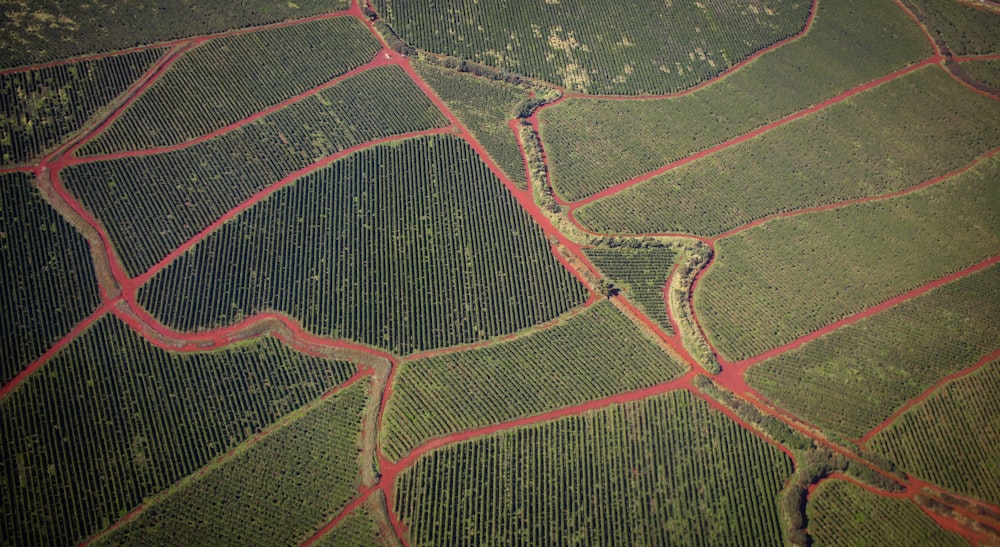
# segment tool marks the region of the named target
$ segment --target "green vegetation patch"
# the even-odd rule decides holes
[[[103,133],[80,150],[83,155],[179,144],[245,118],[372,61],[381,46],[368,29],[354,17],[341,17],[213,39],[184,54],[152,85]],[[356,108],[372,108],[363,102]]]
[[[343,337],[400,354],[488,339],[552,319],[586,300],[586,289],[557,261],[543,233],[464,140],[449,135],[414,139],[373,147],[344,158],[281,189],[228,222],[164,269],[139,291],[139,301],[158,318],[177,330],[187,331],[234,323],[258,312],[277,310],[300,320],[308,331],[333,338]]]
[[[378,547],[384,544],[380,540],[381,532],[377,523],[373,517],[366,504],[362,504],[353,511],[332,530],[323,536],[314,544],[318,547],[340,547],[344,546],[363,547]]]
[[[200,0],[196,2],[179,2],[175,0],[154,0],[139,2],[66,2],[58,0],[7,0],[0,16],[0,58],[4,67],[20,66],[89,53],[110,51],[138,45],[259,25],[348,8],[347,0],[297,0],[293,2],[274,2],[267,0],[248,0],[237,2],[226,0]]]
[[[98,321],[0,402],[0,515],[0,543],[27,545],[74,544],[115,522],[147,498],[199,469],[284,416],[346,380],[354,372],[351,363],[313,358],[294,351],[269,337],[210,353],[174,354],[151,345],[116,318],[108,316]]]
[[[975,8],[956,0],[949,1],[931,0],[909,0],[909,4],[916,7],[916,14],[952,53],[960,55],[982,55],[1000,52],[1000,35],[997,31],[1000,26],[1000,13],[984,8]]]
[[[152,65],[164,53],[165,49],[149,49],[137,52],[19,72],[0,74],[0,165],[28,162],[59,143],[65,137],[80,129],[98,110],[124,91]]]
[[[666,297],[664,292],[668,277],[677,257],[677,253],[669,247],[636,247],[623,246],[619,247],[597,247],[585,250],[586,257],[632,302],[667,334],[672,336],[673,330],[667,311]]]
[[[397,477],[395,507],[408,529],[409,541],[416,545],[436,544],[465,545],[481,543],[546,545],[581,544],[628,545],[781,545],[782,534],[776,499],[785,479],[792,473],[792,460],[776,449],[687,392],[682,391],[492,435],[447,447],[424,455]]]
[[[629,101],[583,99],[572,98],[540,112],[541,130],[556,193],[570,201],[578,200],[779,119],[931,55],[931,49],[920,29],[892,0],[820,0],[815,19],[807,35],[766,54],[734,72],[693,93],[672,98]]]
[[[44,200],[32,183],[32,177],[27,173],[0,174],[0,292],[0,344],[3,348],[0,360],[0,386],[7,383],[97,308],[101,299],[86,240]]]
[[[807,510],[809,532],[817,547],[828,545],[834,546],[909,545],[963,546],[968,544],[962,537],[939,527],[936,522],[910,501],[885,497],[869,492],[858,486],[842,480],[826,480],[810,495]]]
[[[995,60],[979,61],[961,63],[960,68],[973,79],[995,89],[1000,89],[1000,59]]]
[[[360,481],[358,462],[362,410],[365,404],[367,385],[359,382],[319,403],[258,442],[244,446],[231,458],[184,483],[150,505],[134,519],[101,540],[98,544],[171,545],[293,545],[306,540],[340,512],[356,494]]]
[[[704,275],[694,295],[694,303],[709,340],[728,359],[744,359],[782,345],[842,318],[994,255],[1000,251],[1000,194],[995,189],[1000,170],[1000,159],[994,157],[982,161],[966,173],[930,187],[898,197],[852,205],[828,211],[774,220],[716,242],[716,261]]]
[[[747,382],[779,406],[812,423],[850,438],[858,438],[886,419],[898,408],[945,376],[969,366],[1000,345],[1000,264],[961,279],[808,343],[801,347],[753,366],[747,373]]]
[[[476,62],[551,82],[574,91],[614,94],[666,93],[683,89],[716,76],[758,50],[801,31],[812,3],[798,0],[759,0],[737,3],[715,1],[632,4],[608,1],[582,3],[553,0],[520,3],[514,0],[466,1],[437,5],[432,2],[376,0],[372,3],[381,17],[411,46]]]
[[[508,124],[518,113],[518,108],[528,96],[528,90],[513,85],[467,74],[425,63],[417,63],[413,65],[420,75],[479,142],[508,178],[522,188],[526,187],[525,168],[515,133]]]
[[[673,379],[686,371],[687,367],[667,354],[639,332],[635,326],[609,303],[603,302],[555,326],[508,341],[485,347],[406,363],[400,369],[393,387],[393,396],[386,407],[383,449],[390,458],[398,459],[431,438],[503,422],[650,386]]]
[[[1000,362],[993,361],[971,375],[952,381],[907,411],[886,429],[871,439],[870,447],[890,458],[905,470],[949,490],[982,500],[994,505],[1000,504],[1000,444],[994,442],[1000,435]]]
[[[66,186],[103,222],[127,270],[133,275],[141,274],[238,204],[289,174],[320,159],[356,145],[389,136],[443,126],[449,123],[400,67],[390,66],[368,70],[230,133],[178,151],[79,164],[62,171]]]
[[[1000,145],[1000,102],[969,91],[936,66],[930,66],[752,139],[680,167],[580,209],[576,218],[595,231],[645,233],[678,232],[712,236],[777,213],[901,190],[968,164],[978,155]]]

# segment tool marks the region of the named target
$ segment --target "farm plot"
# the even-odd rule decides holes
[[[697,544],[702,545],[758,545],[783,543],[776,498],[784,480],[792,473],[792,461],[776,449],[687,392],[681,391],[533,426],[500,433],[447,447],[424,455],[397,477],[395,507],[408,530],[409,541],[414,545],[438,544],[462,545],[485,542],[508,545],[577,544],[633,545]]]
[[[223,127],[310,89],[372,61],[381,46],[365,26],[352,17],[341,17],[213,39],[186,53],[133,103],[106,131],[80,149],[82,155],[140,149],[178,144]]]
[[[669,356],[638,332],[635,326],[609,303],[600,303],[558,325],[505,342],[481,348],[408,362],[402,365],[393,386],[393,396],[386,408],[383,433],[383,448],[387,456],[397,460],[431,438],[503,422],[650,386],[673,379],[687,370],[683,364]]]
[[[378,547],[387,544],[381,540],[381,531],[371,512],[364,503],[352,512],[332,530],[323,536],[314,544],[318,547],[339,547],[344,546],[367,547]],[[377,491],[374,495],[379,495],[382,491]]]
[[[826,480],[810,495],[807,510],[809,533],[818,547],[829,545],[862,547],[872,545],[911,545],[962,546],[968,544],[962,537],[944,530],[931,518],[910,501],[879,496],[851,483],[840,480]]]
[[[1000,161],[996,156],[982,161],[963,174],[930,187],[890,199],[872,201],[816,213],[774,220],[716,242],[716,261],[704,275],[694,295],[694,304],[708,337],[722,355],[732,360],[744,359],[782,345],[830,323],[994,255],[1000,250],[1000,195],[996,190]]]
[[[595,231],[644,233],[677,232],[713,236],[770,215],[800,209],[901,190],[966,165],[977,156],[1000,145],[1000,102],[969,91],[936,66],[930,66],[755,138],[677,168],[580,209],[576,218]]]
[[[427,2],[376,0],[372,3],[381,17],[413,47],[465,59],[554,83],[573,91],[613,94],[665,93],[680,90],[714,77],[757,51],[801,31],[807,19],[811,2],[790,0],[759,0],[737,4],[723,2],[651,4],[626,4],[609,1],[582,3],[539,2],[519,3],[508,0],[481,2],[468,0],[435,7]]]
[[[839,329],[799,348],[755,365],[747,371],[747,382],[776,404],[809,422],[849,438],[858,438],[886,419],[899,407],[947,375],[970,366],[1000,345],[1000,266],[994,265],[875,315]]]
[[[995,89],[1000,89],[1000,59],[996,60],[967,62],[961,64],[961,68],[971,77],[975,80],[983,83]]]
[[[349,3],[345,0],[300,0],[296,2],[276,3],[264,0],[252,0],[235,3],[228,0],[200,0],[196,3],[161,0],[138,2],[65,2],[61,0],[33,0],[29,2],[7,2],[9,7],[0,21],[0,36],[6,37],[0,45],[1,68],[25,65],[96,52],[104,52],[150,43],[270,23],[332,11],[346,9]]]
[[[142,502],[144,498],[161,491],[262,430],[266,426],[346,380],[354,371],[351,363],[319,359],[294,352],[274,339],[265,338],[209,353],[173,354],[151,345],[117,319],[109,315],[97,322],[0,402],[0,430],[5,441],[0,446],[0,539],[5,544],[40,545],[73,544],[108,526]]]
[[[890,458],[904,470],[946,488],[996,505],[1000,504],[1000,474],[996,471],[1000,457],[1000,445],[993,441],[1000,436],[1000,362],[994,361],[970,376],[952,381],[901,415],[894,423],[871,439],[868,446]]]
[[[304,541],[340,512],[357,493],[360,480],[358,460],[361,415],[366,396],[366,384],[359,382],[317,404],[258,442],[240,447],[235,456],[184,483],[150,504],[144,512],[96,543],[111,545],[187,545],[202,544],[225,545],[293,545]]]
[[[567,201],[575,201],[757,128],[930,56],[932,51],[921,30],[892,0],[820,0],[813,24],[806,35],[762,56],[738,70],[690,94],[670,98],[629,101],[571,98],[539,113],[541,134],[549,161],[551,175],[556,192]]]
[[[343,337],[400,354],[488,339],[552,319],[586,300],[585,288],[556,260],[544,235],[465,142],[451,135],[406,140],[357,152],[278,191],[226,223],[151,279],[139,292],[140,303],[162,322],[184,332],[230,323],[265,310],[278,310],[300,320],[308,331],[324,336]]]
[[[526,187],[525,169],[516,136],[508,125],[509,121],[517,115],[518,107],[528,96],[527,90],[516,86],[466,74],[457,73],[453,70],[418,62],[413,65],[424,81],[433,88],[436,94],[469,130],[496,163],[512,181],[520,187]]]
[[[0,386],[8,382],[98,307],[101,299],[86,240],[51,207],[43,199],[27,174],[0,174],[0,340],[3,350],[0,360]]]
[[[634,248],[624,246],[615,248],[607,247],[597,247],[584,250],[587,258],[620,290],[645,314],[651,319],[668,335],[674,334],[667,311],[664,289],[668,277],[677,257],[677,253],[669,247],[655,247]]]
[[[935,0],[909,0],[910,4],[917,8],[917,14],[927,25],[930,31],[938,36],[952,53],[960,55],[978,55],[1000,53],[1000,35],[997,31],[1000,26],[1000,14],[983,9],[977,9],[956,1],[950,2],[942,2]]]
[[[308,99],[289,106],[227,134],[178,151],[84,163],[65,169],[62,176],[66,186],[103,222],[127,271],[132,275],[141,274],[234,207],[293,172],[350,147],[384,137],[447,125],[447,121],[400,67],[386,66],[360,73]]]
[[[124,91],[164,54],[165,49],[149,49],[105,58],[24,71],[0,74],[0,165],[24,163],[37,158],[44,152],[58,144],[65,137],[80,129],[97,111]]]

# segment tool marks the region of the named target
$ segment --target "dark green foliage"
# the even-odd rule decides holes
[[[616,248],[597,247],[584,250],[587,257],[602,273],[608,277],[617,289],[623,291],[628,298],[666,333],[672,335],[673,331],[667,312],[664,289],[670,272],[675,262],[676,252],[667,247],[652,247],[637,249],[622,247]]]
[[[62,175],[67,187],[103,221],[127,270],[134,275],[142,274],[176,248],[243,201],[296,170],[349,147],[380,138],[444,125],[448,122],[399,67],[391,66],[371,69],[232,132],[179,151],[87,163],[67,168]]]
[[[138,78],[164,53],[164,49],[148,49],[141,51],[92,60],[0,75],[0,164],[24,163],[36,158],[45,151],[55,146],[66,136],[76,131],[101,108],[125,90]]]
[[[351,155],[280,190],[227,223],[168,266],[139,291],[139,301],[159,319],[174,328],[187,331],[231,323],[265,310],[277,310],[300,320],[308,331],[324,336],[341,337],[401,354],[487,339],[546,321],[582,303],[587,298],[583,286],[557,261],[541,231],[464,141],[451,136],[438,136],[376,146]]]
[[[0,544],[47,545],[76,543],[114,522],[147,498],[197,470],[283,416],[346,380],[353,371],[352,364],[309,357],[295,352],[269,337],[210,353],[173,354],[149,344],[114,317],[104,317],[0,402],[0,515]]]
[[[0,362],[0,385],[5,384],[72,329],[100,304],[100,295],[86,240],[51,207],[46,203],[33,186],[31,177],[26,174],[0,174],[0,294],[0,344],[2,351]]]
[[[1000,95],[996,90],[1000,90],[1000,59],[995,60],[968,62],[960,64],[961,69],[974,80],[989,87],[995,93]]]
[[[915,13],[928,26],[930,31],[943,43],[946,50],[957,55],[979,55],[1000,53],[1000,17],[1000,13],[986,9],[979,9],[966,5],[959,1],[923,0],[909,0],[908,4],[916,8]]]

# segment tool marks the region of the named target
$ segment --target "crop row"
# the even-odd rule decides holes
[[[310,89],[371,61],[381,47],[365,26],[353,17],[339,17],[273,29],[213,39],[186,53],[152,85],[103,133],[80,149],[84,155],[179,144],[250,116],[257,112]]]
[[[226,134],[179,151],[85,163],[65,169],[62,176],[67,187],[103,222],[127,271],[134,276],[144,272],[176,248],[243,201],[292,172],[349,147],[380,138],[445,125],[447,121],[400,67],[388,66],[365,71],[315,95]]]
[[[342,337],[402,354],[491,338],[551,319],[584,301],[585,289],[553,256],[548,240],[463,140],[449,135],[415,139],[374,147],[351,155],[280,190],[228,222],[166,268],[140,290],[139,301],[159,319],[177,330],[189,331],[230,323],[265,310],[278,310],[299,319],[308,330],[323,336]]]
[[[129,47],[259,25],[331,11],[346,9],[350,3],[345,0],[300,0],[296,2],[276,3],[266,0],[247,0],[235,3],[228,0],[200,0],[197,5],[168,0],[116,3],[64,2],[57,0],[38,0],[29,4],[12,4],[0,24],[0,35],[6,37],[0,45],[1,68],[20,66],[96,52],[105,52]]]
[[[807,511],[810,534],[817,545],[863,546],[868,545],[914,545],[961,546],[967,544],[962,537],[941,528],[911,501],[884,497],[868,492],[853,484],[840,480],[825,480],[809,497]]]
[[[1000,504],[1000,475],[995,470],[1000,457],[1000,445],[995,441],[1000,435],[1000,364],[995,360],[970,376],[952,381],[904,413],[890,426],[871,439],[870,448],[889,457],[906,471],[953,491],[983,500],[995,506]]]
[[[900,190],[966,165],[978,155],[1000,145],[1000,103],[966,89],[936,66],[929,66],[822,111],[680,167],[580,209],[576,218],[595,231],[644,233],[679,232],[711,236],[778,213]]]
[[[0,75],[0,165],[24,163],[36,158],[59,142],[66,136],[76,131],[102,107],[124,91],[152,65],[164,53],[164,49],[150,49],[131,53],[28,71]]]
[[[264,427],[346,380],[354,370],[350,363],[324,360],[299,354],[269,337],[211,353],[173,354],[149,344],[114,317],[106,315],[0,401],[0,527],[0,543],[26,545],[72,544],[95,533],[137,506],[146,497],[159,492],[261,431]]]
[[[100,302],[100,295],[86,240],[50,206],[41,197],[28,174],[0,174],[0,294],[0,345],[3,349],[0,359],[0,385],[5,384],[36,359],[95,309]]]
[[[624,290],[626,296],[666,333],[672,336],[673,330],[667,311],[664,289],[668,277],[677,257],[676,252],[667,247],[630,248],[626,247],[597,247],[584,250],[587,257],[618,289]]]
[[[427,63],[416,62],[414,66],[425,81],[474,136],[507,177],[521,187],[526,187],[524,164],[515,135],[508,125],[509,120],[516,116],[518,107],[528,95],[525,89],[512,85],[466,74],[461,74],[454,71]]]
[[[345,546],[368,547],[377,547],[386,543],[380,540],[381,532],[366,504],[362,504],[353,511],[331,531],[323,536],[314,544],[318,547],[338,547]]]
[[[406,363],[401,366],[393,387],[393,396],[386,408],[383,432],[383,449],[390,458],[398,459],[429,439],[465,430],[482,427],[647,387],[673,379],[687,370],[683,364],[673,359],[638,332],[635,326],[609,303],[604,302],[549,328],[490,346]]]
[[[754,129],[908,65],[930,55],[930,48],[923,34],[892,0],[819,0],[815,20],[806,35],[771,52],[706,87],[687,95],[672,98],[626,101],[571,98],[540,113],[541,133],[549,161],[554,188],[561,197],[570,201],[578,200]]]
[[[1000,89],[1000,59],[994,60],[967,62],[960,65],[962,70],[975,80],[995,89]]]
[[[774,220],[716,242],[716,259],[695,290],[694,304],[709,339],[722,355],[732,360],[745,359],[782,345],[833,322],[999,253],[1000,243],[1000,195],[995,191],[1000,161],[996,156],[982,161],[968,171],[936,185],[893,198],[867,202],[821,212]]]
[[[747,373],[748,383],[778,405],[809,422],[850,438],[858,438],[889,417],[895,410],[943,377],[969,366],[1000,345],[1000,265],[994,265],[873,316],[847,326],[796,349],[753,366]]]
[[[359,484],[358,453],[360,445],[361,415],[367,387],[364,382],[358,382],[309,409],[258,442],[242,447],[235,456],[173,489],[163,497],[148,505],[142,513],[98,542],[111,545],[187,545],[202,544],[225,545],[292,545],[304,541],[340,512],[357,492]]]
[[[663,93],[684,89],[720,73],[758,50],[800,31],[807,17],[810,2],[786,0],[764,0],[748,4],[712,4],[690,3],[634,5],[605,0],[584,5],[554,2],[534,2],[512,8],[504,3],[481,4],[473,0],[452,3],[431,10],[423,3],[377,0],[373,3],[379,13],[411,46],[477,62],[548,81],[576,91],[619,94]]]
[[[916,7],[916,13],[927,25],[930,31],[936,35],[946,46],[952,52],[959,55],[976,55],[1000,53],[1000,35],[997,31],[1000,26],[1000,13],[963,4],[963,2],[940,2],[933,0],[909,0],[909,4]]]
[[[791,459],[688,393],[683,391],[509,431],[450,446],[424,455],[397,477],[395,508],[406,526],[411,544],[596,545],[750,545],[781,544],[782,537],[775,497],[792,471]]]

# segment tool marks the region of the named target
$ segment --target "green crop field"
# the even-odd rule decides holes
[[[101,540],[98,544],[119,545],[189,544],[239,545],[294,544],[306,540],[342,509],[356,493],[359,482],[357,455],[359,450],[361,412],[364,405],[366,386],[362,381],[320,402],[277,431],[237,452],[235,456],[176,488],[151,504],[139,515]]]
[[[374,139],[446,125],[446,121],[399,67],[384,67],[358,74],[306,100],[290,105],[253,123],[223,135],[178,151],[90,162],[72,166],[63,173],[66,186],[103,221],[119,250],[126,269],[133,275],[141,274],[232,208],[291,173],[322,158]],[[137,206],[148,212],[144,215],[131,214]]]
[[[949,374],[970,366],[1000,345],[1000,266],[994,266],[953,282],[874,316],[845,327],[796,349],[753,366],[747,373],[748,383],[775,403],[814,424],[850,438],[858,438],[890,416],[897,408]]]
[[[871,493],[851,483],[840,480],[826,480],[809,496],[808,511],[809,529],[816,546],[861,547],[872,545],[914,545],[957,546],[968,545],[961,536],[942,530],[933,520],[910,501],[882,497]]]
[[[994,156],[955,178],[921,190],[890,199],[867,202],[813,214],[775,220],[718,241],[717,256],[695,291],[694,302],[711,343],[728,359],[744,359],[782,345],[848,315],[997,254],[1000,249],[1000,195],[996,190],[1000,159]]]
[[[0,541],[4,544],[69,544],[86,537],[113,523],[143,500],[187,476],[283,416],[346,380],[354,370],[350,363],[313,358],[298,354],[272,339],[264,339],[210,353],[174,354],[153,346],[114,317],[105,317],[90,327],[84,335],[65,348],[9,397],[0,400],[0,430],[5,441],[0,447],[0,505],[5,518],[0,521]]]
[[[280,310],[300,320],[309,331],[332,337],[343,337],[403,354],[491,338],[548,320],[585,301],[583,286],[556,261],[545,238],[468,146],[454,137],[442,136],[378,146],[350,156],[279,191],[231,221],[175,261],[140,290],[139,300],[158,318],[178,330],[194,330],[232,323],[264,310]]]
[[[97,112],[124,91],[164,54],[165,49],[148,49],[131,53],[32,70],[0,74],[0,165],[23,163],[34,159],[67,136],[77,131]]]
[[[1000,35],[997,31],[1000,26],[1000,12],[974,8],[957,1],[919,0],[909,0],[917,9],[918,16],[927,23],[930,31],[936,35],[953,53],[963,55],[1000,54]]]
[[[961,64],[961,68],[974,79],[994,88],[1000,89],[1000,59],[995,60],[970,62]]]
[[[63,2],[58,0],[7,1],[0,22],[0,60],[0,66],[17,66],[91,53],[108,51],[144,44],[264,24],[348,8],[347,0],[303,0],[277,3],[251,0],[235,3],[228,0],[201,0],[197,3],[162,0],[108,3],[90,2]]]
[[[384,544],[381,540],[380,531],[370,512],[364,504],[356,509],[331,531],[320,538],[314,545],[321,547],[339,547],[344,546],[367,547],[377,547]]]
[[[1000,362],[994,361],[971,375],[950,382],[910,409],[870,441],[871,448],[887,456],[905,470],[953,491],[985,501],[995,506],[1000,505],[1000,474],[998,470],[1000,459],[1000,445],[992,441],[1000,436]]]
[[[711,236],[774,214],[901,190],[965,165],[979,155],[1000,145],[1000,102],[972,92],[948,76],[944,71],[931,65],[817,113],[678,168],[579,209],[577,219],[595,231],[643,233],[677,232]],[[892,135],[908,135],[904,141]]]
[[[667,312],[666,296],[664,291],[668,277],[677,257],[675,251],[667,247],[654,247],[641,248],[619,247],[597,247],[585,250],[587,258],[620,290],[624,291],[640,310],[651,319],[668,335],[674,334]]]
[[[781,544],[782,535],[778,520],[777,495],[793,467],[786,455],[684,391],[520,429],[506,431],[442,449],[424,456],[397,478],[395,506],[407,528],[411,544],[467,544],[485,541],[511,545],[570,544],[657,544],[742,545]]]
[[[82,148],[81,154],[104,153],[178,144],[225,126],[323,83],[372,61],[379,49],[379,43],[354,18],[343,17],[300,24],[252,34],[242,34],[216,39],[186,52],[166,74],[155,83],[105,132]]]
[[[528,96],[527,90],[508,84],[466,74],[457,73],[453,70],[426,63],[415,63],[415,67],[420,75],[483,146],[490,156],[509,178],[521,187],[526,187],[524,161],[521,155],[516,136],[507,123],[518,114],[518,108]]]
[[[398,459],[429,439],[460,431],[482,427],[647,387],[673,379],[688,368],[665,354],[651,341],[643,337],[635,326],[609,303],[601,303],[554,326],[511,341],[472,350],[408,362],[402,366],[396,380],[393,399],[386,410],[383,447],[389,458]]]
[[[0,361],[0,386],[8,382],[98,307],[100,300],[95,272],[91,265],[86,240],[47,203],[33,186],[29,174],[0,174],[0,283],[0,341],[3,349]]]
[[[628,5],[612,2],[578,4],[551,1],[520,4],[506,0],[486,2],[464,1],[438,7],[431,3],[376,0],[372,3],[379,15],[411,45],[433,52],[472,60],[560,85],[570,90],[593,93],[628,94],[664,93],[683,89],[717,75],[758,50],[801,31],[809,11],[809,2],[792,0],[759,0],[741,5],[719,2],[654,5]]]
[[[556,193],[572,202],[720,143],[930,56],[932,51],[920,31],[892,0],[821,0],[811,30],[802,37],[753,61],[747,66],[692,93],[671,98],[630,101],[571,98],[540,113],[542,135]]]

